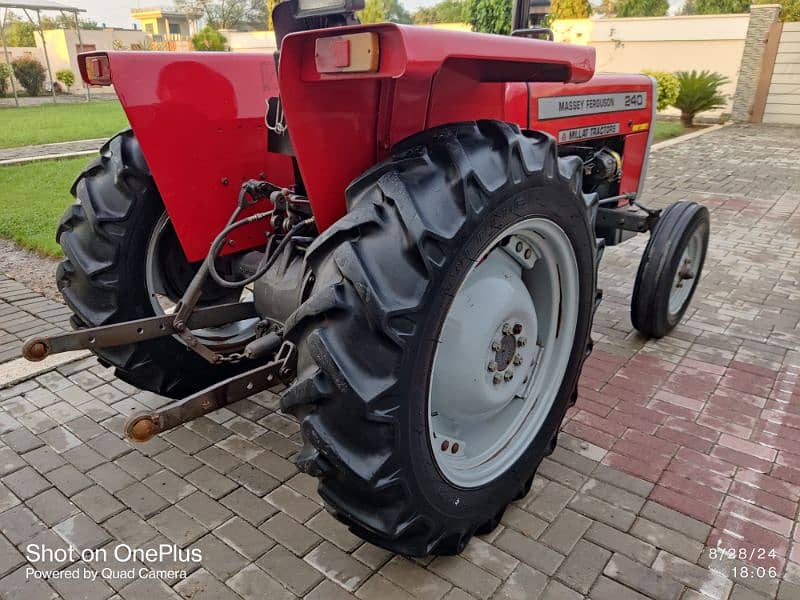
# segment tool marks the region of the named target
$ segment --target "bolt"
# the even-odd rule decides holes
[[[233,239],[229,239],[227,243],[228,243],[229,246],[233,246],[235,245],[235,241]]]
[[[487,366],[487,368],[489,372],[493,372],[497,371],[498,367],[498,365],[495,361],[491,361]]]
[[[521,242],[517,242],[516,247],[516,252],[520,253],[523,249],[523,245]]]
[[[499,373],[495,373],[494,377],[493,378],[493,384],[498,385],[496,384],[500,384],[503,380],[503,376]]]
[[[229,181],[227,177],[222,177],[221,179],[221,183],[223,186],[227,186],[229,183]]]
[[[519,355],[515,355],[513,359],[513,363],[516,367],[517,366],[521,365],[522,361],[521,357]]]
[[[523,336],[520,336],[517,340],[517,346],[520,347],[524,347],[527,343],[527,337]]]
[[[452,445],[451,450],[452,453],[455,454],[458,452],[459,448],[459,444],[457,442]]]
[[[496,341],[493,341],[491,347],[492,350],[496,352],[500,350],[501,349],[501,345],[500,342]]]
[[[448,440],[444,440],[441,445],[441,450],[443,451],[447,451],[449,447],[449,442]]]
[[[518,335],[522,332],[523,328],[522,324],[518,323],[513,326],[513,334]]]
[[[511,327],[509,323],[504,323],[502,327],[502,334],[507,335],[511,333]]]
[[[49,354],[49,350],[45,342],[39,340],[27,343],[23,346],[23,356],[28,360],[34,362],[44,359]]]
[[[526,259],[530,259],[532,255],[532,251],[531,249],[527,249],[524,253],[524,258]]]
[[[505,381],[507,382],[512,380],[514,376],[514,372],[510,370],[509,370],[505,372],[504,377]]]
[[[183,321],[177,320],[174,324],[174,329],[179,332],[181,332],[185,330],[185,325]]]

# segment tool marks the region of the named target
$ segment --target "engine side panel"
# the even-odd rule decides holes
[[[286,186],[294,183],[290,157],[267,153],[267,132],[264,121],[267,98],[278,94],[277,76],[274,58],[271,54],[140,52],[108,52],[114,86],[140,144],[183,248],[190,261],[203,260],[213,239],[225,225],[235,205],[241,182],[262,177],[276,184]],[[236,231],[225,251],[234,252],[261,245],[264,241],[264,224],[255,224]]]
[[[600,74],[583,84],[531,83],[530,116],[529,128],[550,133],[562,144],[574,144],[585,140],[616,137],[624,137],[622,171],[619,193],[640,192],[649,145],[651,131],[654,126],[654,113],[655,93],[654,80],[644,75]]]

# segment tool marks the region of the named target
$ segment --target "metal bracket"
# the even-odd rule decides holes
[[[650,231],[653,229],[660,218],[660,211],[656,210],[645,210],[636,205],[630,205],[628,206],[615,208],[599,207],[597,212],[596,225],[597,229],[618,229],[642,233]]]
[[[132,415],[126,423],[124,429],[126,437],[136,442],[146,442],[154,436],[234,402],[265,390],[280,391],[288,385],[294,376],[296,357],[296,347],[290,342],[284,341],[273,360],[267,364],[242,373],[154,411]]]
[[[135,320],[117,324],[88,328],[50,337],[31,337],[23,345],[22,354],[27,360],[36,362],[44,359],[49,355],[71,350],[104,348],[139,342],[179,334],[179,323],[173,314]],[[259,316],[253,302],[242,303],[238,302],[198,309],[189,315],[188,322],[185,327],[198,329],[222,325]]]

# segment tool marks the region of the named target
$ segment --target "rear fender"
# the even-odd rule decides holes
[[[282,42],[279,75],[282,103],[299,165],[319,229],[323,230],[346,213],[344,191],[350,182],[388,154],[393,145],[406,137],[442,123],[485,118],[504,120],[527,126],[528,114],[526,81],[541,81],[581,83],[590,79],[594,73],[595,53],[593,48],[521,38],[391,24],[381,24],[299,32],[286,36]],[[373,32],[378,35],[380,56],[376,72],[319,73],[316,64],[316,42],[318,38],[358,32]]]
[[[263,178],[282,186],[293,184],[292,160],[286,156],[267,153],[267,131],[265,125],[266,98],[279,95],[274,57],[270,54],[135,52],[89,53],[90,56],[108,56],[111,80],[142,150],[183,248],[190,262],[204,259],[212,241],[224,226],[235,206],[241,184],[244,180]],[[257,223],[236,231],[223,252],[241,251],[264,243],[264,225]]]

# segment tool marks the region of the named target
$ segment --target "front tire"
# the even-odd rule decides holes
[[[558,428],[575,393],[578,377],[587,352],[595,299],[596,251],[588,204],[581,192],[581,162],[577,158],[557,158],[555,140],[544,134],[520,130],[512,125],[487,120],[439,127],[402,141],[392,158],[370,169],[347,190],[349,213],[317,239],[306,258],[315,282],[308,298],[287,322],[287,336],[298,345],[298,379],[282,398],[283,409],[299,418],[305,444],[296,461],[303,470],[320,478],[319,491],[335,516],[366,540],[405,555],[453,554],[461,551],[473,534],[493,529],[509,502],[525,495],[542,458],[550,453]],[[575,263],[574,322],[553,329],[569,336],[565,362],[542,423],[523,440],[516,455],[492,477],[466,483],[451,475],[437,459],[429,432],[432,367],[447,316],[459,289],[492,244],[517,224],[534,220],[562,232]]]
[[[710,227],[709,211],[703,206],[694,202],[681,201],[670,205],[665,209],[654,229],[643,253],[637,273],[631,303],[631,318],[633,326],[642,334],[651,338],[661,338],[671,332],[678,324],[687,310],[700,279],[708,246]]]

